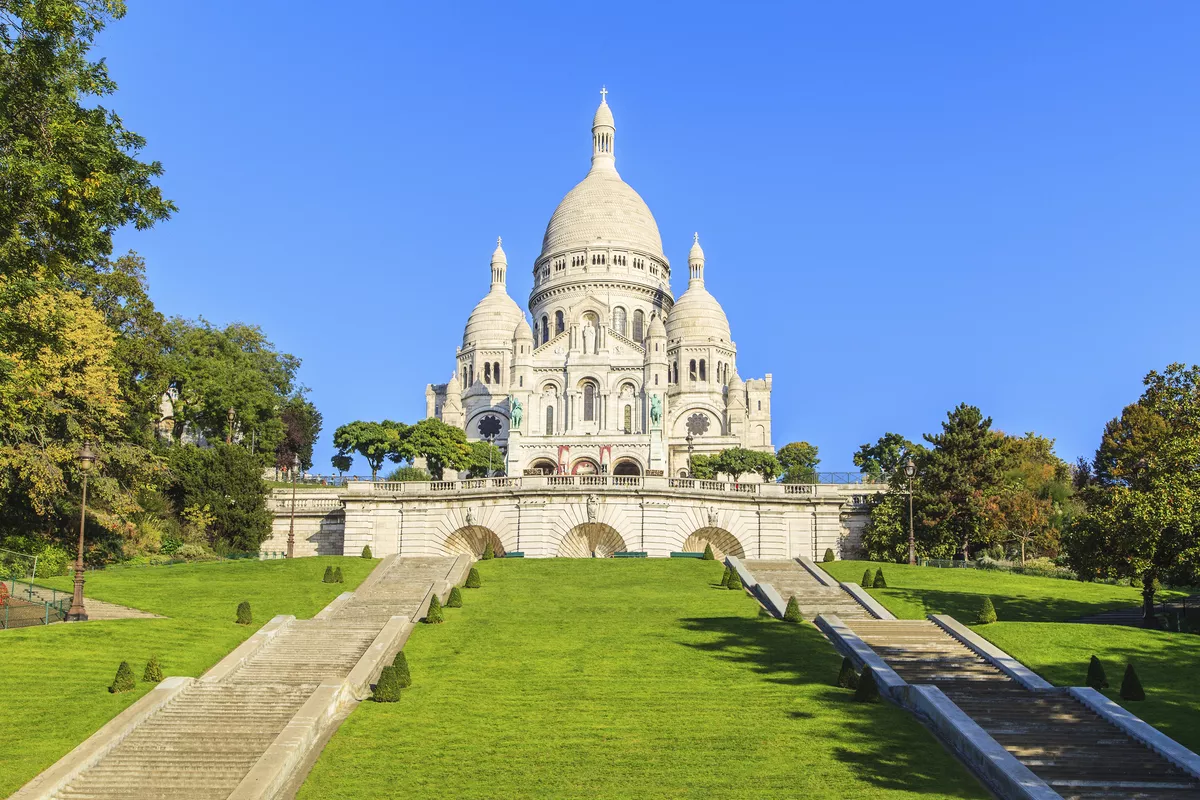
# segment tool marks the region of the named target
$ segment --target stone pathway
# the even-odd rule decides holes
[[[85,595],[84,602],[88,615],[88,621],[102,621],[139,618],[164,618],[160,615],[133,608],[90,598]],[[22,599],[30,599],[37,603],[54,602],[63,598],[65,592],[52,592],[38,585],[14,581],[14,595]]]
[[[81,772],[52,797],[58,800],[216,800],[229,797],[320,685],[344,681],[392,616],[416,614],[431,587],[451,578],[455,558],[394,558],[380,565],[348,602],[331,604],[332,610],[321,618],[288,621],[272,638],[231,671],[207,675],[186,688],[141,723],[94,764]],[[45,796],[31,790],[37,779],[12,798],[18,800]]]
[[[822,614],[828,616],[835,615],[843,619],[863,619],[872,618],[870,613],[849,594],[839,586],[824,586],[795,560],[742,560],[745,566],[759,582],[772,584],[785,603],[794,595],[805,619],[812,620]]]
[[[1141,606],[1136,606],[1106,611],[1072,620],[1072,622],[1088,624],[1102,624],[1135,627],[1142,627],[1144,610]],[[1178,600],[1173,600],[1156,606],[1160,630],[1166,626],[1166,614],[1170,611],[1183,615],[1189,615],[1189,621],[1200,617],[1200,595],[1194,595]]]
[[[1200,797],[1200,783],[1078,702],[1065,689],[1031,690],[1024,687],[928,620],[852,620],[845,623],[907,683],[936,685],[994,739],[1066,800],[1109,800],[1113,798],[1143,798],[1147,800],[1181,800]]]

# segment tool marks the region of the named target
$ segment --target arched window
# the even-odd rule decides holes
[[[499,362],[493,362],[493,371],[494,381],[497,385],[501,383],[501,377],[500,366]]]
[[[553,406],[546,406],[546,412],[545,435],[552,435],[554,432],[554,410]]]
[[[699,377],[700,381],[707,381],[706,372],[706,363],[705,359],[700,359],[699,364]]]
[[[627,336],[627,318],[625,309],[621,307],[616,307],[613,312],[613,318],[612,326],[615,331],[622,336]]]
[[[555,335],[561,334],[565,329],[563,312],[561,310],[555,312]]]
[[[467,368],[463,367],[462,371],[461,382],[465,385],[463,386],[468,386],[467,375],[468,377]]]
[[[543,345],[549,339],[549,321],[547,315],[543,315],[541,322],[541,337]]]
[[[484,368],[484,375],[483,379],[485,384],[489,384],[492,382],[491,373],[491,364],[485,361]]]
[[[474,381],[473,364],[469,366],[469,376],[468,385],[473,385]]]
[[[584,384],[583,395],[583,417],[584,421],[593,421],[595,417],[595,386],[590,383]]]
[[[633,322],[632,337],[636,342],[641,343],[644,337],[644,313],[640,310],[635,310],[633,317]]]
[[[697,380],[697,364],[695,359],[691,359],[689,363],[689,379],[693,381]]]
[[[624,407],[624,431],[627,435],[632,432],[632,408],[629,404]]]

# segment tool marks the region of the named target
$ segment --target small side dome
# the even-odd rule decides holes
[[[666,334],[668,339],[698,342],[705,342],[711,339],[726,342],[732,341],[728,320],[720,304],[707,290],[702,283],[696,283],[683,293],[672,308],[666,324]]]
[[[491,258],[491,287],[489,293],[476,305],[468,319],[463,336],[463,347],[467,347],[470,343],[507,346],[511,344],[513,332],[519,322],[524,321],[524,314],[512,299],[507,295],[505,287],[506,267],[506,257],[498,237],[497,246]]]
[[[532,343],[533,337],[531,328],[523,313],[520,320],[513,331],[512,336],[514,342],[524,343],[527,342]]]
[[[653,314],[647,332],[647,338],[665,338],[667,334],[665,325],[662,321],[662,316],[659,314]]]

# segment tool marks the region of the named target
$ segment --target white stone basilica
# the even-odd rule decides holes
[[[688,253],[688,289],[675,301],[670,284],[671,271],[654,217],[638,193],[620,178],[614,163],[615,123],[604,93],[593,120],[591,169],[558,205],[547,226],[529,300],[533,327],[505,289],[507,259],[499,243],[491,258],[491,289],[469,316],[450,383],[426,386],[426,413],[465,430],[470,440],[489,439],[507,453],[507,474],[687,475],[688,452],[711,454],[736,445],[771,452],[771,376],[743,381],[736,368],[736,349],[724,310],[705,286],[705,258],[697,237]]]

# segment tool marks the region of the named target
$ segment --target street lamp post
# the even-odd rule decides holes
[[[693,434],[689,432],[685,439],[687,444],[688,460],[688,465],[687,472],[689,478],[694,477],[691,461],[694,448],[693,444],[694,440]]]
[[[226,444],[232,444],[233,423],[235,415],[234,409],[231,405],[227,412],[228,427],[227,432]]]
[[[909,457],[904,467],[904,471],[908,479],[908,489],[909,511],[908,563],[911,565],[916,565],[914,526],[913,515],[913,480],[916,470],[915,462]]]
[[[289,531],[287,543],[287,558],[294,558],[294,524],[296,505],[296,489],[297,475],[301,464],[299,454],[294,454],[291,467],[292,476],[292,492],[291,509],[289,525]]]
[[[493,451],[492,449],[494,440],[497,437],[493,434],[484,437],[489,446],[488,450],[489,456],[489,468],[487,477],[492,477],[493,467],[493,459],[492,455]]]
[[[81,448],[78,455],[82,478],[81,510],[78,547],[74,578],[74,589],[72,603],[67,615],[67,621],[86,621],[88,617],[84,604],[83,592],[84,580],[83,576],[84,564],[83,560],[88,474],[94,464],[96,457],[89,444],[85,442]]]

